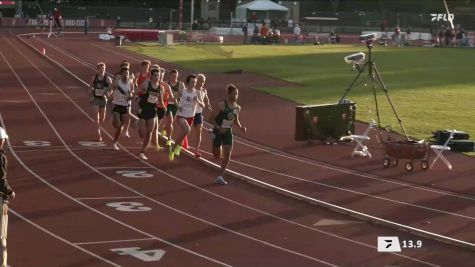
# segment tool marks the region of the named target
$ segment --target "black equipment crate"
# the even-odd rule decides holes
[[[469,140],[451,140],[448,144],[452,151],[463,152],[470,152],[475,151],[475,141]]]
[[[444,145],[446,141],[449,137],[451,132],[450,130],[436,130],[438,131],[434,132],[434,137],[438,145]],[[455,131],[452,140],[469,140],[470,138],[469,134],[465,132],[459,131]]]

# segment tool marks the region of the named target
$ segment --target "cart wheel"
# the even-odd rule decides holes
[[[386,168],[390,168],[389,167],[391,164],[391,162],[389,158],[385,157],[383,162],[383,166]]]
[[[413,164],[410,162],[406,162],[405,165],[405,170],[409,172],[413,170]]]
[[[397,166],[398,164],[398,159],[395,159],[393,163],[394,166]]]
[[[429,164],[427,160],[422,160],[421,163],[421,167],[423,170],[427,170],[429,168]]]

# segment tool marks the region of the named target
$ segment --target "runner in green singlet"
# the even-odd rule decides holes
[[[209,120],[213,125],[213,146],[212,150],[215,158],[221,158],[222,151],[222,147],[224,151],[224,157],[222,161],[219,175],[214,182],[224,185],[227,184],[223,177],[230,160],[231,153],[233,145],[233,135],[232,128],[235,123],[244,133],[247,129],[239,122],[239,115],[242,108],[237,104],[238,90],[236,86],[232,84],[225,86],[228,93],[228,99],[218,103],[217,108],[213,110]]]
[[[176,100],[174,99],[169,99],[165,117],[166,119],[166,134],[167,140],[166,145],[170,148],[172,143],[171,140],[173,129],[173,122],[177,112],[177,107]],[[179,81],[178,80],[179,73],[178,70],[174,69],[170,71],[170,78],[168,82],[167,82],[170,87],[172,90],[173,95],[178,95],[178,92],[185,89],[185,86],[183,82]]]

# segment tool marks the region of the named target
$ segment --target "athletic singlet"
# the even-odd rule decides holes
[[[179,92],[180,86],[180,81],[177,81],[175,85],[173,86],[172,86],[170,81],[167,82],[169,86],[170,86],[173,93],[175,95]],[[169,103],[167,104],[173,104],[175,103],[171,100],[167,102]]]
[[[180,109],[177,113],[177,116],[188,118],[194,117],[197,104],[197,100],[194,99],[198,97],[198,93],[196,89],[195,89],[191,92],[188,91],[188,89],[182,90],[182,94],[179,100],[178,106],[181,107],[181,112]]]
[[[168,92],[169,91],[165,89],[168,84],[164,82],[160,82],[161,88],[163,88],[162,97],[164,105],[165,106],[161,106],[160,102],[157,102],[156,106],[158,107],[156,108],[167,108],[168,102],[167,102],[169,97],[170,97]]]
[[[116,105],[124,106],[128,106],[129,104],[129,95],[131,91],[131,86],[132,82],[129,78],[125,84],[124,84],[121,79],[118,83],[118,88],[114,91],[113,95],[113,99],[112,103]]]
[[[162,90],[160,84],[159,84],[158,88],[153,88],[152,86],[152,82],[150,81],[149,80],[146,92],[140,98],[139,107],[144,108],[156,107],[158,101]]]
[[[139,75],[137,79],[137,84],[138,88],[141,88],[142,83],[147,80],[150,80],[151,77],[149,72],[148,74],[147,72],[146,76],[143,76],[142,73],[139,73]],[[141,92],[139,92],[139,95],[141,95]]]
[[[216,123],[221,126],[220,127],[228,129],[232,129],[233,124],[236,117],[239,113],[239,110],[237,105],[234,107],[230,107],[227,102],[228,101],[224,101],[225,105],[224,111],[220,112],[215,119]]]
[[[109,85],[107,81],[107,75],[104,75],[103,79],[101,80],[99,80],[97,73],[93,82],[93,93],[94,97],[99,98],[105,98],[105,92],[108,90],[109,86]]]
[[[207,89],[202,88],[201,90],[197,90],[199,99],[202,99],[200,100],[204,101],[205,91]],[[199,105],[197,105],[195,113],[202,113],[204,108]]]

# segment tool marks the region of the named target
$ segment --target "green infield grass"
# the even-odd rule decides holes
[[[429,137],[436,129],[454,129],[466,131],[475,137],[475,62],[475,49],[465,48],[446,48],[386,47],[374,46],[373,56],[396,109],[410,136],[421,139]],[[142,43],[126,47],[128,49],[205,73],[241,70],[268,75],[295,83],[296,87],[284,88],[257,88],[255,89],[303,104],[320,104],[337,102],[356,75],[357,71],[351,71],[351,66],[344,63],[343,56],[362,51],[368,53],[365,45],[325,45],[321,46],[307,45],[300,46],[288,45],[196,45],[161,47],[155,44]],[[358,104],[357,120],[368,121],[376,116],[372,86],[368,84],[353,88],[346,97]],[[392,125],[395,131],[402,132],[381,88],[377,88],[377,93],[382,126]],[[365,72],[361,75],[366,79],[369,73]]]

